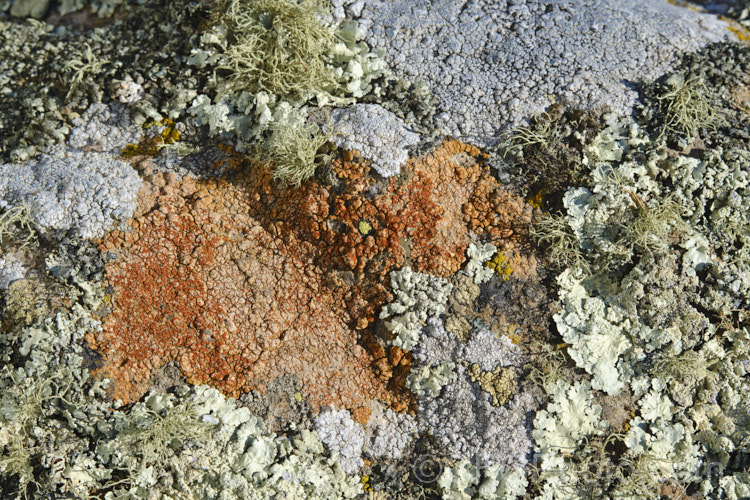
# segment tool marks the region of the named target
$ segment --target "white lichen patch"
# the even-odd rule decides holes
[[[0,165],[0,208],[17,205],[26,205],[32,219],[37,225],[47,229],[65,232],[71,230],[75,236],[86,239],[101,236],[119,220],[127,220],[134,213],[138,191],[141,184],[140,178],[130,165],[107,154],[103,153],[68,150],[58,152],[54,156],[44,155],[21,165],[11,164]]]
[[[362,453],[365,442],[365,433],[362,425],[354,421],[347,409],[321,411],[315,421],[315,428],[320,439],[336,456],[344,471],[348,474],[355,474],[363,465]]]
[[[393,113],[378,105],[372,104],[357,104],[349,108],[337,109],[332,113],[333,127],[336,133],[332,139],[336,145],[350,151],[357,151],[366,159],[371,161],[371,167],[383,177],[391,177],[399,174],[401,168],[406,162],[408,158],[408,148],[419,143],[421,136],[409,129],[405,123]]]
[[[629,82],[658,77],[666,71],[680,51],[694,51],[706,44],[719,41],[730,35],[725,24],[713,16],[697,13],[662,1],[645,3],[635,0],[611,0],[588,3],[569,1],[551,3],[537,0],[509,1],[484,0],[470,3],[401,0],[368,2],[357,10],[360,22],[367,31],[370,45],[385,48],[385,57],[397,76],[426,82],[439,101],[437,120],[442,133],[482,145],[497,143],[502,132],[543,111],[555,99],[570,106],[589,109],[607,107],[619,113],[628,113],[638,96]]]

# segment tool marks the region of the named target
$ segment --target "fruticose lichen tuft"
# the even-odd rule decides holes
[[[261,91],[307,101],[311,92],[324,90],[334,93],[337,82],[327,64],[327,58],[336,40],[334,29],[320,20],[329,15],[324,0],[230,0],[219,3],[228,30],[227,37],[229,44],[225,54],[225,62],[220,68],[231,71],[230,86],[238,92],[246,90],[253,93]]]

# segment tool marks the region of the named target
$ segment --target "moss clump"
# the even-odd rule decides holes
[[[228,37],[230,44],[225,53],[225,62],[222,68],[231,71],[230,85],[237,90],[246,90],[253,93],[264,91],[281,96],[286,96],[306,100],[313,90],[332,90],[336,83],[333,73],[327,67],[326,55],[333,48],[335,38],[333,29],[323,24],[320,19],[329,13],[326,4],[321,0],[231,0],[222,2],[221,6],[225,6],[224,19],[230,30]]]

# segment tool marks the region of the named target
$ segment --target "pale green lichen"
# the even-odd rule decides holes
[[[423,365],[416,367],[412,367],[406,383],[407,387],[415,394],[422,397],[434,397],[438,396],[442,388],[452,380],[455,376],[455,369],[456,365],[451,361],[444,360],[439,363],[432,365]]]
[[[664,92],[657,96],[664,123],[664,130],[689,137],[697,136],[700,130],[714,128],[718,119],[715,109],[707,98],[708,90],[702,78],[697,76],[686,77],[677,73],[670,76],[664,83]]]
[[[745,153],[710,147],[697,157],[668,150],[663,139],[650,139],[636,122],[607,117],[608,127],[586,146],[586,164],[591,168],[591,184],[570,190],[564,197],[566,210],[550,229],[567,232],[567,245],[559,245],[567,255],[578,252],[585,261],[584,266],[568,261],[568,268],[558,277],[561,310],[554,318],[571,359],[588,374],[588,383],[612,396],[627,389],[633,398],[633,415],[622,429],[597,428],[583,440],[567,441],[567,451],[551,457],[563,474],[546,472],[544,463],[535,487],[543,498],[577,498],[581,496],[638,498],[657,496],[663,487],[680,484],[699,489],[703,495],[719,494],[737,471],[730,458],[748,450],[746,436],[750,431],[745,400],[750,391],[745,375],[750,342],[747,309],[750,302],[750,280],[740,263],[744,261],[746,214],[747,189],[750,184],[750,161]],[[549,410],[536,416],[534,436],[542,456],[552,436],[541,431],[563,427],[571,417]],[[554,405],[559,388],[547,382],[544,386]],[[545,382],[546,374],[538,369],[531,376]],[[601,470],[610,470],[608,482],[601,481]],[[709,462],[715,470],[703,470]]]
[[[497,247],[490,243],[481,244],[471,243],[467,250],[467,255],[469,259],[466,264],[463,272],[472,278],[475,284],[479,285],[486,282],[495,274],[492,268],[485,266],[485,263],[493,258],[497,253]]]
[[[14,240],[21,248],[30,245],[38,244],[37,235],[34,222],[30,214],[30,209],[24,205],[8,207],[0,212],[0,244],[6,243],[10,240]]]
[[[332,50],[336,40],[334,27],[325,24],[320,20],[330,15],[323,0],[232,0],[220,3],[219,11],[228,30],[227,36],[228,46],[224,54],[225,61],[219,68],[231,71],[229,86],[237,91],[246,90],[253,93],[263,91],[273,94],[306,100],[312,92],[321,91],[336,93],[336,80],[327,65],[327,56]]]
[[[476,498],[486,500],[512,500],[524,495],[528,483],[523,470],[506,471],[500,464],[480,469],[466,460],[462,460],[450,467],[445,467],[437,482],[438,486],[441,490],[443,500],[465,500],[471,498]]]
[[[581,452],[591,438],[602,435],[606,422],[600,422],[601,406],[594,404],[590,383],[586,382],[577,382],[572,385],[563,381],[557,381],[549,390],[550,401],[546,409],[537,412],[532,433],[540,459],[538,481],[541,485],[541,498],[571,499],[580,497],[579,478],[575,473],[582,468],[574,461],[580,459]]]
[[[530,147],[536,147],[544,151],[548,150],[557,133],[557,123],[553,114],[545,111],[533,119],[529,125],[516,128],[508,132],[499,146],[503,156],[512,158],[517,162],[522,162],[524,149]]]
[[[680,239],[680,235],[690,232],[690,227],[682,220],[680,207],[670,195],[662,200],[658,200],[652,205],[646,204],[636,193],[631,193],[637,215],[633,221],[623,225],[623,236],[619,242],[632,249],[647,253],[651,253],[663,251],[671,244]]]
[[[410,350],[418,343],[420,331],[428,318],[438,316],[444,312],[447,301],[453,287],[446,279],[412,271],[410,267],[406,266],[402,270],[391,271],[391,290],[394,296],[394,300],[382,308],[379,319],[391,318],[384,323],[394,336],[392,344],[406,350]]]
[[[77,59],[69,59],[62,68],[62,73],[67,75],[67,84],[69,89],[66,95],[66,102],[78,87],[86,79],[101,73],[104,66],[111,61],[99,57],[87,43],[81,58]]]
[[[241,139],[241,149],[251,150],[260,161],[272,163],[274,177],[287,185],[298,186],[313,176],[323,157],[321,149],[335,133],[329,122],[326,134],[308,117],[310,107],[315,106],[351,104],[373,90],[372,81],[386,73],[380,55],[369,51],[369,47],[361,41],[364,34],[353,21],[336,26],[326,20],[331,18],[326,2],[318,0],[263,0],[259,1],[229,0],[218,3],[215,12],[216,25],[201,36],[201,48],[194,50],[187,64],[215,71],[209,88],[215,95],[200,94],[194,98],[188,112],[197,118],[199,123],[208,125],[211,134]]]

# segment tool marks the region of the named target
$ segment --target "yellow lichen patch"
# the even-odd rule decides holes
[[[361,480],[363,487],[364,491],[369,492],[374,491],[373,487],[371,484],[370,477],[367,475],[363,475],[362,477],[361,475]]]
[[[180,140],[181,136],[180,132],[176,129],[174,121],[167,119],[157,122],[148,122],[142,127],[146,129],[157,126],[163,126],[164,128],[158,135],[151,137],[145,138],[138,144],[129,144],[121,151],[121,155],[125,158],[130,158],[138,156],[145,156],[156,157],[164,146],[173,144]]]
[[[358,227],[359,232],[363,235],[367,235],[371,233],[373,228],[371,224],[368,222],[363,220],[359,222]]]
[[[508,258],[503,254],[498,251],[492,259],[484,264],[486,268],[487,267],[491,269],[504,281],[508,280],[513,272],[513,269],[509,266]]]
[[[544,198],[549,194],[547,188],[543,188],[539,190],[533,195],[526,199],[527,203],[534,208],[538,209],[543,210],[544,206]]]
[[[482,371],[478,364],[472,364],[469,368],[468,373],[472,382],[476,382],[482,389],[491,394],[493,399],[492,404],[495,406],[502,406],[512,399],[517,392],[517,376],[515,370],[512,368],[497,367],[494,371]]]
[[[719,16],[719,19],[727,23],[727,29],[740,41],[745,42],[750,41],[750,31],[741,24],[735,20],[731,18],[724,16]]]
[[[523,338],[521,328],[519,324],[509,324],[507,328],[507,332],[505,335],[515,344],[520,343]]]

